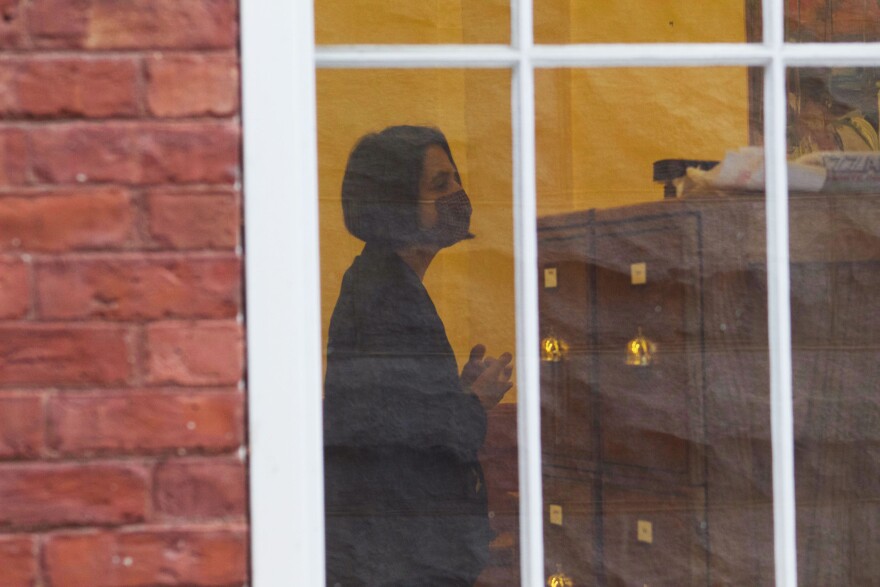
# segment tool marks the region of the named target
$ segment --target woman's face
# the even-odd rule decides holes
[[[422,229],[429,229],[434,227],[438,221],[438,214],[433,202],[442,197],[458,191],[462,189],[460,176],[443,148],[438,145],[431,145],[426,149],[419,187],[419,224]]]

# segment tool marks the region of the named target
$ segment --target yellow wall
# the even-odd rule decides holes
[[[508,43],[510,26],[508,0],[315,0],[316,41],[320,44],[380,43],[395,44],[467,43]]]
[[[543,43],[595,43],[678,42],[740,42],[745,40],[745,0],[535,0],[536,22],[536,40]]]
[[[663,189],[652,181],[653,161],[669,158],[721,159],[726,150],[748,144],[748,85],[746,68],[662,68],[618,69],[538,70],[536,74],[538,215],[565,213],[572,210],[625,205],[660,199]],[[546,43],[721,42],[745,42],[745,0],[717,0],[701,3],[679,0],[648,2],[641,0],[536,0],[535,33],[537,41]]]
[[[318,101],[323,322],[325,335],[343,274],[363,245],[344,231],[339,191],[348,153],[361,135],[395,124],[425,124],[439,127],[447,136],[474,207],[472,229],[479,237],[441,252],[428,271],[426,281],[461,364],[473,343],[484,342],[492,354],[515,350],[510,105],[510,73],[504,70],[319,70]],[[539,215],[661,199],[663,189],[651,181],[652,161],[664,158],[721,158],[725,150],[748,144],[748,102],[746,72],[744,68],[543,70],[536,73]],[[743,0],[715,0],[695,6],[680,0],[666,2],[539,0],[535,31],[539,39],[618,41],[740,41],[744,39]],[[420,2],[405,0],[318,0],[316,7],[319,42],[506,42],[509,23],[504,1],[439,0]]]
[[[535,0],[535,38],[538,43],[677,42],[739,42],[744,40],[744,24],[745,1],[719,0],[696,2],[688,0]],[[315,0],[316,41],[320,44],[385,43],[420,44],[443,43],[508,43],[510,24],[509,0]]]
[[[743,68],[677,68],[673,69],[623,69],[579,70],[571,73],[571,116],[570,120],[572,183],[570,206],[575,209],[618,206],[660,199],[663,188],[652,181],[653,162],[660,159],[675,158],[720,160],[727,150],[748,144],[748,111],[747,70]]]
[[[323,70],[318,73],[319,179],[322,256],[322,310],[325,338],[343,274],[363,245],[346,232],[342,218],[340,187],[348,154],[360,136],[396,124],[419,124],[435,126],[445,132],[473,205],[472,230],[478,237],[442,251],[430,266],[424,282],[446,326],[450,341],[463,364],[473,344],[485,343],[493,355],[514,350],[512,228],[512,180],[510,114],[510,74],[507,70],[477,71],[451,70],[430,71],[396,70]]]

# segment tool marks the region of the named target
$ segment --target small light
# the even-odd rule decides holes
[[[574,583],[572,579],[562,572],[562,565],[557,563],[557,573],[554,574],[548,577],[547,582],[547,587],[574,587]]]
[[[561,362],[566,358],[569,348],[568,344],[562,340],[552,335],[545,338],[541,341],[541,359],[545,362]]]
[[[643,335],[641,327],[640,326],[636,337],[627,343],[626,360],[626,365],[642,367],[650,366],[653,362],[656,351],[657,345]]]

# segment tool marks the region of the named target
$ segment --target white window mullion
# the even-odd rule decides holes
[[[723,66],[764,65],[769,61],[770,53],[767,48],[759,44],[698,43],[657,43],[653,44],[633,43],[621,44],[595,44],[541,45],[534,48],[533,59],[535,67],[646,67]]]
[[[521,585],[539,587],[544,586],[543,513],[540,414],[540,376],[538,298],[537,210],[534,70],[532,62],[533,40],[532,0],[513,0],[511,7],[511,36],[513,47],[519,51],[519,59],[513,73],[512,100],[513,129],[514,211],[517,365],[518,399],[517,405],[520,512],[520,543]]]
[[[767,47],[759,44],[715,44],[666,43],[662,44],[610,44],[544,45],[532,46],[527,52],[534,68],[561,67],[740,66],[765,65],[769,62],[771,54]],[[440,45],[428,46],[336,45],[316,48],[316,64],[323,68],[363,68],[382,67],[405,68],[457,67],[468,68],[512,68],[519,63],[521,52],[517,48],[492,45]]]
[[[840,66],[845,67],[854,67],[858,66],[871,67],[880,66],[880,43],[789,43],[782,48],[782,54],[788,67],[807,67],[811,66],[828,67]]]
[[[325,585],[321,393],[321,321],[318,237],[317,155],[312,2],[241,2],[244,174],[246,250],[250,511],[252,579],[258,587]]]
[[[796,527],[792,366],[790,290],[788,189],[786,141],[787,121],[786,88],[786,63],[784,55],[784,9],[782,0],[764,0],[764,42],[772,52],[771,64],[765,70],[764,98],[765,126],[766,208],[768,300],[768,326],[770,370],[771,442],[772,448],[775,571],[776,587],[797,587]]]
[[[518,61],[518,52],[509,46],[485,45],[397,45],[393,46],[371,45],[337,45],[316,48],[316,64],[323,68],[372,68],[376,67],[421,68],[451,67],[458,68],[512,68]]]
[[[514,122],[514,140],[515,200],[514,211],[515,233],[516,309],[518,458],[519,473],[521,566],[523,585],[540,586],[544,584],[542,475],[540,431],[540,378],[537,251],[535,154],[533,69],[527,64],[521,64],[514,72],[514,112],[519,111]]]
[[[537,45],[528,51],[533,68],[576,67],[677,67],[768,66],[774,56],[781,56],[789,67],[830,67],[834,66],[855,67],[859,66],[874,67],[880,66],[880,43],[863,44],[857,43],[789,44],[774,49],[765,44],[729,44],[664,43],[654,44]],[[336,45],[318,47],[315,54],[317,66],[323,68],[512,68],[520,62],[520,50],[506,46],[486,45],[388,46],[372,45]]]
[[[766,124],[766,152],[767,190],[766,199],[768,306],[768,327],[770,362],[770,389],[773,477],[774,531],[777,587],[797,587],[796,564],[793,400],[791,336],[789,244],[785,128],[785,66],[781,60],[775,60],[765,73],[765,87],[769,90],[765,99]]]

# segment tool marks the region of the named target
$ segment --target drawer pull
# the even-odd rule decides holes
[[[574,587],[574,583],[572,579],[562,572],[562,565],[557,563],[557,573],[549,576],[547,580],[547,587]]]
[[[567,355],[569,350],[569,346],[564,340],[552,335],[545,338],[541,341],[541,361],[554,363],[563,361]]]
[[[626,356],[626,364],[631,366],[642,367],[650,366],[653,362],[657,347],[655,343],[643,335],[641,327],[639,326],[637,336],[627,343]]]

